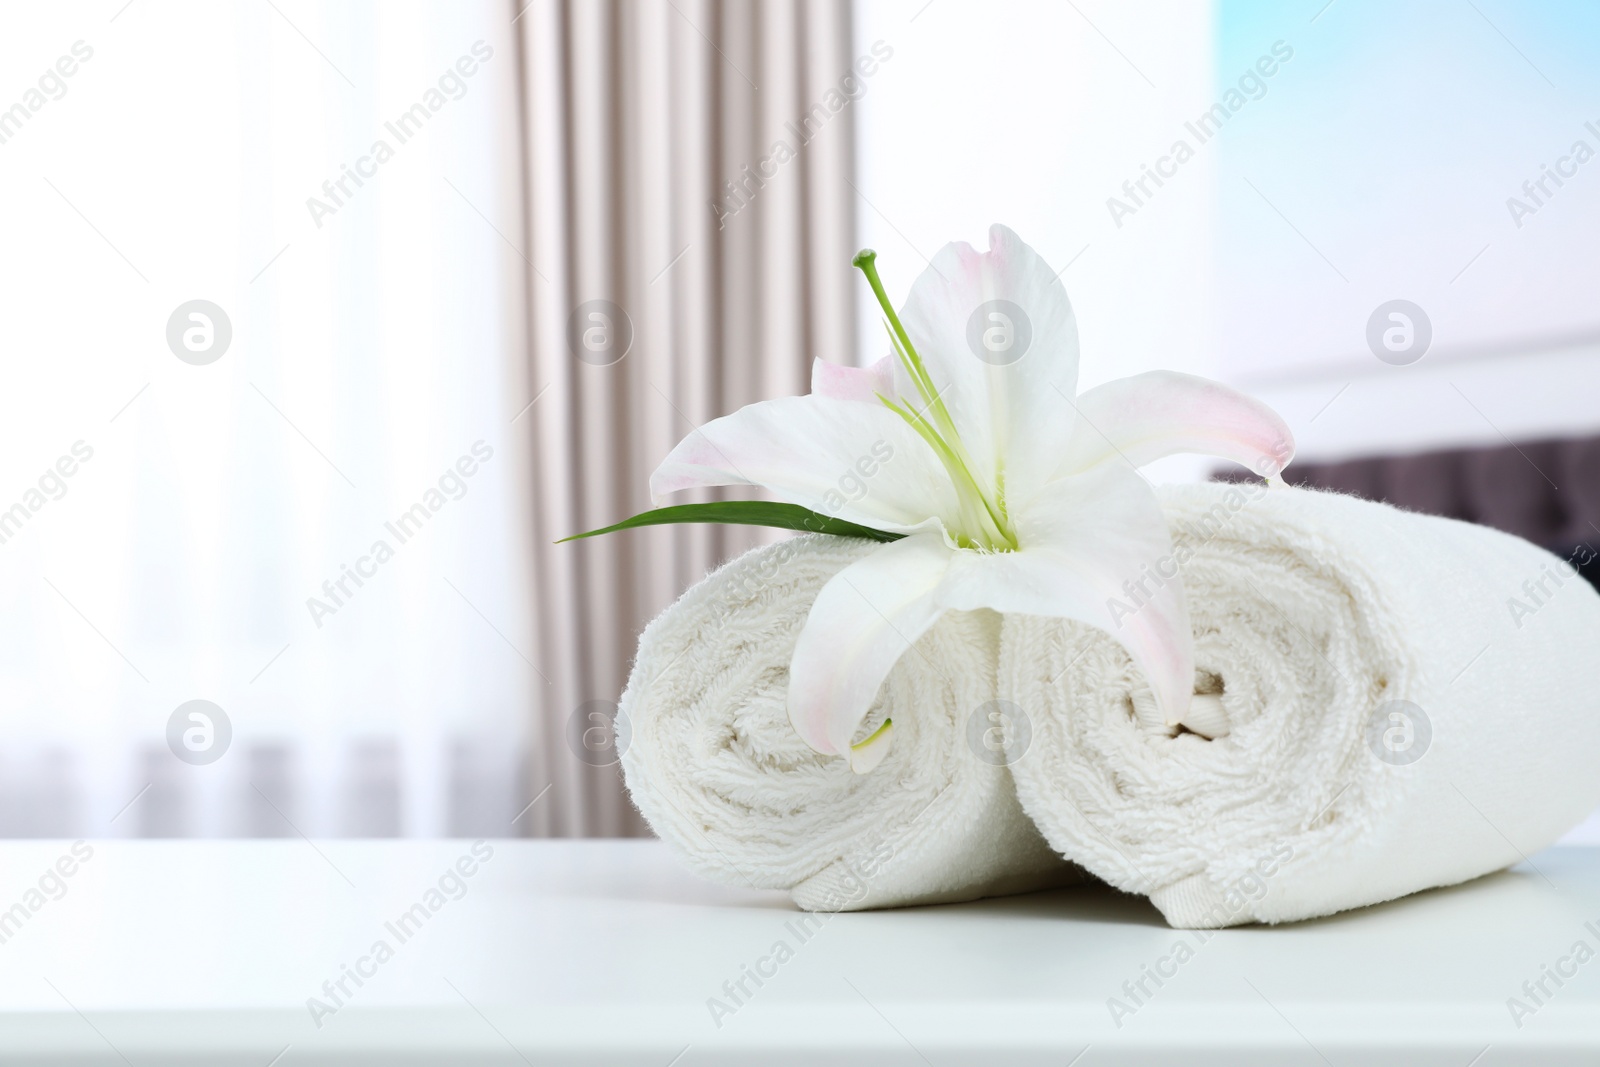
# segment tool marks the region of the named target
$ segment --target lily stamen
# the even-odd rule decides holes
[[[887,295],[875,266],[876,251],[863,248],[851,262],[863,272],[886,317],[886,326],[895,355],[926,405],[926,412],[918,412],[908,403],[901,405],[880,394],[879,399],[891,410],[908,422],[927,442],[952,478],[962,512],[959,530],[952,531],[960,547],[1012,552],[1018,548],[1017,536],[1006,517],[1003,495],[987,493],[973,473],[971,458],[933,380]]]

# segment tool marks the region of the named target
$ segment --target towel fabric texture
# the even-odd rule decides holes
[[[998,691],[1031,721],[1030,749],[1011,767],[1025,809],[1055,848],[1115,886],[1149,896],[1173,926],[1195,928],[1305,919],[1458,882],[1511,866],[1554,842],[1600,803],[1600,596],[1562,559],[1496,530],[1331,493],[1255,485],[1197,485],[1161,490],[1176,545],[1172,558],[1152,561],[1145,581],[1182,580],[1187,594],[1196,643],[1196,704],[1181,728],[1166,726],[1126,653],[1107,634],[1076,624],[1020,615],[1003,620]],[[1113,593],[1130,613],[1140,608],[1137,585]]]
[[[816,754],[795,734],[785,706],[789,660],[813,600],[829,578],[878,545],[856,539],[809,534],[747,552],[693,587],[646,629],[620,709],[631,736],[621,759],[631,797],[652,827],[693,869],[713,880],[739,886],[788,889],[802,909],[828,911],[959,901],[1080,881],[1083,872],[1051,850],[1021,808],[1004,759],[986,742],[994,707],[1000,617],[988,611],[948,615],[909,650],[888,677],[858,741],[893,716],[893,749],[871,774],[855,775],[845,760]]]
[[[1306,919],[1463,881],[1512,865],[1543,849],[1600,804],[1600,597],[1567,562],[1504,532],[1326,492],[1242,483],[1162,488],[1175,549],[1108,594],[1122,619],[1137,613],[1157,582],[1184,583],[1196,647],[1195,701],[1180,725],[1168,726],[1128,655],[1108,633],[1074,622],[985,611],[947,614],[895,666],[857,740],[894,718],[892,751],[867,775],[807,748],[790,725],[785,704],[788,664],[811,604],[826,581],[876,544],[811,534],[748,552],[694,587],[646,629],[620,711],[632,736],[621,760],[632,797],[657,833],[702,875],[735,885],[788,889],[803,909],[831,911],[957,901],[1070,883],[1087,871],[1126,891],[1149,896],[1173,927],[1200,928]]]

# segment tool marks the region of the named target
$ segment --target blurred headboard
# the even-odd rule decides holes
[[[1578,545],[1600,546],[1600,436],[1350,460],[1336,463],[1291,463],[1283,475],[1290,484],[1337,490],[1415,510],[1472,521],[1511,532],[1568,558]],[[1241,467],[1216,473],[1218,480],[1235,481],[1254,477]],[[1591,582],[1600,587],[1600,560],[1580,569]]]

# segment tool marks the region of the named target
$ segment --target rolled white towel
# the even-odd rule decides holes
[[[1520,539],[1490,529],[1339,495],[1280,487],[1203,485],[1162,490],[1175,545],[1174,557],[1151,561],[1148,583],[1177,576],[1185,586],[1196,639],[1197,696],[1182,728],[1166,726],[1126,653],[1104,632],[1044,618],[1008,615],[1003,629],[999,691],[1031,720],[1032,746],[1012,768],[1024,806],[1055,848],[1121,889],[1149,896],[1172,925],[1189,929],[1304,919],[1459,882],[1518,863],[1548,845],[1600,804],[1600,596],[1567,563]],[[1139,589],[1115,592],[1127,610],[1138,610]]]
[[[728,884],[789,889],[796,903],[809,910],[830,911],[958,901],[1055,885],[1083,877],[1050,849],[1022,811],[987,717],[993,709],[999,618],[990,612],[952,613],[918,641],[887,678],[858,742],[891,714],[895,722],[894,745],[877,769],[858,776],[844,759],[816,754],[797,735],[785,710],[789,661],[810,607],[827,579],[878,545],[843,537],[807,535],[750,551],[696,585],[646,628],[619,713],[619,731],[631,732],[621,760],[631,797],[654,829],[701,875]],[[975,717],[978,745],[967,742]]]

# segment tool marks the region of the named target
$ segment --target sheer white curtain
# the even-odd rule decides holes
[[[520,832],[513,819],[543,784],[524,779],[529,710],[542,684],[531,634],[526,502],[529,386],[523,370],[517,51],[508,4],[199,3],[112,0],[100,5],[7,7],[0,27],[0,194],[6,207],[0,274],[0,834],[18,835],[365,835]],[[195,699],[205,719],[173,714]]]

